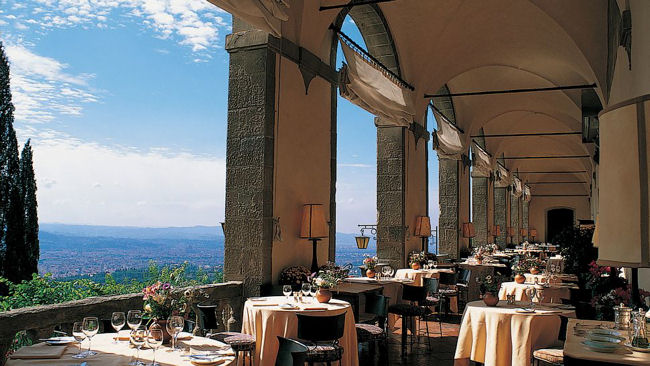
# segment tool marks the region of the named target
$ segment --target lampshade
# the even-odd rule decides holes
[[[514,228],[512,227],[507,227],[507,236],[511,236],[510,237],[514,236]]]
[[[533,237],[537,237],[537,230],[532,228],[530,230],[530,236]]]
[[[414,236],[423,237],[427,237],[431,236],[431,227],[430,220],[428,216],[419,216],[416,221],[415,231]]]
[[[526,228],[522,228],[521,230],[520,228],[520,234],[523,238],[524,237],[528,235],[528,230]]]
[[[501,230],[500,225],[496,225],[492,227],[492,230],[491,235],[496,237],[501,235]]]
[[[359,236],[355,237],[358,249],[367,249],[369,242],[370,237],[365,236],[361,235],[363,236]]]
[[[463,223],[462,228],[463,237],[466,238],[472,238],[476,235],[475,230],[475,228],[472,222],[467,222],[469,223]]]
[[[303,208],[300,235],[301,238],[307,238],[311,239],[328,237],[329,228],[323,212],[323,204],[305,204]]]

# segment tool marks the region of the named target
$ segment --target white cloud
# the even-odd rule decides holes
[[[38,185],[39,219],[44,222],[58,222],[111,225],[166,226],[214,225],[224,215],[225,161],[218,158],[182,153],[164,153],[165,149],[146,151],[103,145],[91,142],[85,142],[50,130],[38,133],[33,130],[18,131],[21,141],[31,136],[34,152],[34,162]]]
[[[366,164],[356,163],[340,163],[336,165],[339,167],[343,167],[362,168],[375,168],[375,165]]]
[[[22,45],[18,44],[6,44],[5,49],[10,62],[11,86],[14,104],[16,108],[15,117],[17,121],[27,123],[41,123],[53,121],[58,114],[67,115],[81,115],[83,108],[83,104],[98,102],[100,98],[89,88],[88,81],[94,76],[89,74],[74,75],[66,72],[68,65],[52,58],[39,55]]]

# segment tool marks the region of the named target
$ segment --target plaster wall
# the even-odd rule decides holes
[[[331,95],[330,84],[318,77],[313,79],[306,95],[303,80],[297,65],[287,60],[278,60],[277,95],[279,115],[276,120],[275,149],[275,184],[273,213],[275,217],[279,217],[282,230],[282,241],[273,241],[272,274],[273,282],[277,283],[279,274],[283,268],[292,265],[303,265],[310,268],[312,256],[312,243],[306,239],[299,238],[301,215],[303,205],[307,203],[322,203],[326,219],[335,220],[334,214],[330,219],[329,205],[330,199],[330,157]],[[318,254],[319,266],[328,260],[328,249],[330,238],[323,238],[318,245]]]
[[[406,207],[406,211],[405,224],[409,226],[407,238],[405,242],[405,256],[412,251],[417,251],[421,250],[422,244],[422,238],[414,236],[416,218],[419,216],[427,216],[427,173],[426,155],[428,145],[426,141],[421,139],[416,143],[413,135],[410,131],[406,131],[405,147],[406,153],[406,173],[405,177],[406,185],[405,199]]]
[[[546,213],[549,209],[560,208],[570,208],[574,210],[574,218],[576,221],[582,219],[590,219],[591,215],[588,197],[533,197],[529,204],[529,228],[533,228],[537,229],[537,234],[536,241],[544,242],[551,238],[546,238]]]
[[[459,209],[458,207],[459,220],[457,230],[459,233],[459,251],[469,248],[469,238],[464,238],[462,235],[462,224],[470,221],[471,210],[470,203],[471,192],[470,179],[470,167],[464,166],[462,162],[459,162],[459,175],[458,179],[459,183]]]

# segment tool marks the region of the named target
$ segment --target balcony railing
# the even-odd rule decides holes
[[[48,338],[57,327],[63,331],[69,334],[73,323],[82,319],[86,316],[95,316],[101,319],[110,319],[112,312],[121,311],[125,312],[132,309],[143,309],[143,301],[141,292],[123,295],[94,297],[57,304],[29,307],[4,312],[0,312],[0,365],[4,365],[5,361],[4,357],[18,332],[25,331],[28,337],[35,341],[41,338]],[[241,316],[243,309],[242,282],[234,282],[197,286],[209,296],[206,300],[224,307],[227,303],[232,307],[237,321],[236,327],[240,327]],[[177,289],[178,292],[186,289]]]

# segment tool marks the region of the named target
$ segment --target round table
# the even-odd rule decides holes
[[[543,303],[562,303],[562,299],[570,299],[570,287],[557,284],[551,284],[547,287],[530,283],[519,284],[515,282],[505,282],[501,284],[499,292],[499,300],[507,300],[506,295],[515,295],[515,301],[531,301],[525,290],[529,287],[534,287],[538,289],[542,289],[544,293]],[[533,302],[539,302],[538,298],[536,297]]]
[[[278,306],[287,302],[286,297],[274,296],[275,297],[256,298],[256,301],[247,300],[244,306],[242,332],[254,336],[256,340],[256,353],[255,362],[257,366],[274,366],[279,344],[276,337],[297,338],[297,318],[296,313],[300,313],[315,316],[330,316],[345,313],[345,328],[344,335],[338,342],[344,349],[343,357],[341,361],[341,366],[359,366],[357,339],[353,310],[350,304],[344,301],[333,299],[328,303],[321,304],[313,302],[309,298],[306,303],[297,304],[299,308],[286,310]],[[322,308],[317,310],[310,310],[310,308]]]
[[[135,348],[131,348],[128,341],[121,341],[114,345],[113,340],[115,333],[96,334],[92,339],[92,350],[99,354],[83,359],[75,359],[71,356],[78,353],[78,345],[68,345],[59,359],[9,359],[5,366],[19,366],[36,365],[61,366],[78,365],[85,361],[88,365],[99,366],[119,366],[126,365],[133,360],[136,352]],[[191,339],[179,341],[179,345],[183,347],[185,351],[173,351],[167,346],[161,346],[156,352],[156,361],[162,365],[192,366],[190,360],[182,355],[197,354],[220,350],[226,347],[228,352],[232,353],[231,349],[223,343],[203,337],[192,337]],[[52,350],[59,347],[49,346],[42,343],[22,348],[16,353],[28,354],[33,350],[32,354]],[[153,350],[143,346],[139,353],[139,359],[149,365],[153,359]],[[232,356],[223,357],[227,360],[219,366],[225,366],[234,365],[234,352]],[[87,349],[87,341],[83,341],[82,347]]]
[[[399,269],[396,271],[395,278],[398,279],[407,279],[412,280],[414,285],[419,286],[423,286],[423,278],[439,278],[439,273],[454,273],[453,269],[446,268],[428,269],[423,269],[415,270],[408,268],[406,269]]]
[[[572,310],[562,310],[538,306],[535,313],[518,313],[516,307],[507,305],[502,301],[495,307],[488,307],[481,301],[475,301],[467,304],[463,317],[459,333],[455,356],[455,365],[469,365],[470,360],[482,363],[486,366],[508,366],[512,365],[525,366],[530,365],[531,354],[533,350],[550,346],[557,340],[561,321],[559,315],[574,317],[576,313]]]
[[[542,274],[538,274],[534,275],[530,273],[524,273],[525,281],[529,283],[535,283],[536,279],[539,284],[546,282],[546,276]],[[555,276],[558,282],[578,282],[578,279],[576,275],[568,274],[557,274]]]

